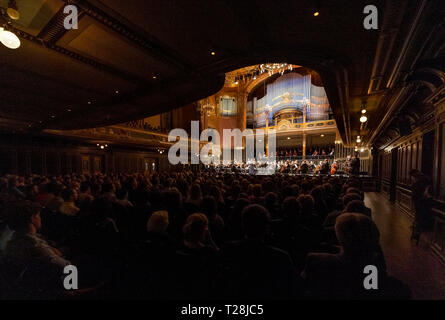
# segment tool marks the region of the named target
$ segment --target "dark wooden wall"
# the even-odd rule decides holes
[[[412,182],[408,172],[412,169],[417,169],[428,175],[431,179],[433,184],[433,193],[434,197],[433,212],[435,219],[435,224],[430,245],[433,250],[445,263],[445,100],[434,106],[434,118],[417,128],[408,136],[400,137],[378,152],[378,177],[381,192],[403,209],[409,216],[414,216],[414,207],[411,200],[412,194],[410,188]]]
[[[43,138],[12,137],[2,136],[0,143],[0,175],[7,174],[11,174],[28,175],[32,174],[47,175],[55,175],[77,173],[93,173],[97,172],[108,173],[128,173],[143,172],[155,170],[168,170],[169,164],[166,155],[139,149],[109,147],[103,150],[93,144],[71,143],[64,140],[50,140]]]

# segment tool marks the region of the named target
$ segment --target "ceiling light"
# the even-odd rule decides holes
[[[102,149],[104,149],[104,146],[102,145],[99,147]]]
[[[88,104],[91,104],[91,101],[88,101]]]
[[[213,55],[217,54],[213,51],[211,53],[211,55],[215,56]]]
[[[363,147],[359,150],[362,152],[364,152],[364,148]]]
[[[15,0],[10,0],[8,4],[8,7],[6,11],[9,17],[14,20],[18,20],[20,18],[20,14],[18,10],[17,5]]]
[[[119,90],[115,90],[115,93],[118,94],[119,92]]]
[[[321,134],[321,137],[324,137],[324,134]]]
[[[68,113],[69,112],[73,111],[71,109],[67,109]]]
[[[364,115],[360,117],[360,121],[361,123],[365,123],[367,121],[367,117]]]
[[[359,143],[361,142],[361,139],[359,138],[357,138],[356,142]]]
[[[158,77],[155,75],[154,74],[152,78],[155,79]]]
[[[0,42],[8,48],[12,49],[16,49],[20,47],[20,39],[13,33],[4,29],[3,27],[0,27]]]
[[[96,145],[99,146],[99,144]]]
[[[289,140],[292,138],[288,137],[286,138]]]
[[[362,109],[361,112],[363,114],[365,114],[367,112],[366,109]]]
[[[316,11],[312,14],[316,17],[319,16],[319,11]]]

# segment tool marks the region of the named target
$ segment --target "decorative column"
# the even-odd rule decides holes
[[[303,159],[306,159],[306,133],[303,133],[303,142],[302,140],[303,148]]]
[[[269,145],[268,140],[269,126],[269,119],[270,113],[272,109],[272,107],[268,105],[265,106],[266,121],[266,125],[265,140],[265,147],[266,151],[265,153],[268,157],[269,153]]]
[[[247,113],[247,102],[248,94],[245,90],[245,86],[240,86],[238,87],[237,108],[237,122],[238,128],[242,131],[246,129]]]

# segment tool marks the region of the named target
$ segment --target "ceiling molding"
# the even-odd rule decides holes
[[[123,71],[97,61],[62,47],[46,41],[14,27],[10,25],[9,29],[15,33],[19,37],[26,40],[31,41],[44,47],[48,49],[52,50],[69,57],[79,62],[86,64],[99,70],[105,72],[109,73],[122,79],[133,83],[139,85],[149,83],[145,80],[137,76]]]
[[[196,67],[175,51],[160,41],[140,30],[134,30],[137,28],[129,26],[130,22],[127,22],[125,18],[113,11],[113,15],[109,14],[105,11],[85,0],[63,0],[67,3],[76,5],[89,16],[122,36],[129,41],[130,41],[148,52],[153,56],[164,62],[174,66],[186,72],[191,73],[195,72]],[[106,11],[111,11],[111,9],[107,7]]]

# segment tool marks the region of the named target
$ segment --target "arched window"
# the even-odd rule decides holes
[[[237,112],[236,107],[236,102],[235,98],[225,96],[220,98],[220,115],[223,116],[235,116]]]

